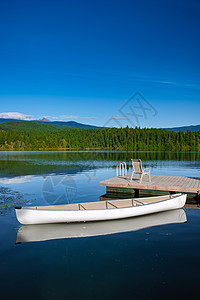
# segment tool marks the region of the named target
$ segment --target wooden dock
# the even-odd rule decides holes
[[[120,190],[124,189],[129,192],[129,188],[131,192],[135,191],[135,194],[139,194],[139,190],[151,190],[158,191],[177,192],[190,193],[199,195],[200,189],[200,178],[196,178],[175,176],[169,176],[151,175],[151,182],[148,181],[148,177],[147,175],[143,177],[142,183],[140,183],[138,175],[134,176],[132,181],[130,183],[131,174],[127,174],[129,175],[115,177],[99,182],[100,186],[106,186],[107,190],[110,188],[115,188]]]

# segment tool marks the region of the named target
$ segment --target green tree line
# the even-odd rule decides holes
[[[13,129],[5,130],[0,130],[0,150],[78,150],[85,150],[89,149],[108,150],[151,151],[200,151],[200,132],[175,132],[162,129],[149,129],[131,128],[127,127],[125,128],[114,128],[92,129],[64,129],[45,131],[36,129],[31,131],[17,131]]]

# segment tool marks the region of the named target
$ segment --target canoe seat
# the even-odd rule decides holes
[[[79,210],[82,210],[80,209],[85,210],[87,209],[83,206],[83,205],[79,203],[78,206]]]

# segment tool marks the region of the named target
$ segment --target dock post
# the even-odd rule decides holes
[[[200,188],[197,193],[197,206],[200,207]]]
[[[135,193],[134,197],[139,198],[139,189],[134,189]]]

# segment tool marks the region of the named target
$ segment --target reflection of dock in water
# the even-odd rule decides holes
[[[188,203],[187,205],[187,202],[184,206],[185,209],[200,209],[199,203],[198,205],[193,203],[192,205],[192,203]]]
[[[76,238],[98,236],[119,233],[135,231],[146,228],[150,227],[170,224],[183,223],[187,221],[187,218],[184,209],[178,209],[144,216],[125,219],[115,220],[110,221],[90,222],[84,223],[54,224],[32,225],[26,225],[19,228],[17,235],[16,243],[40,241],[69,238]]]

